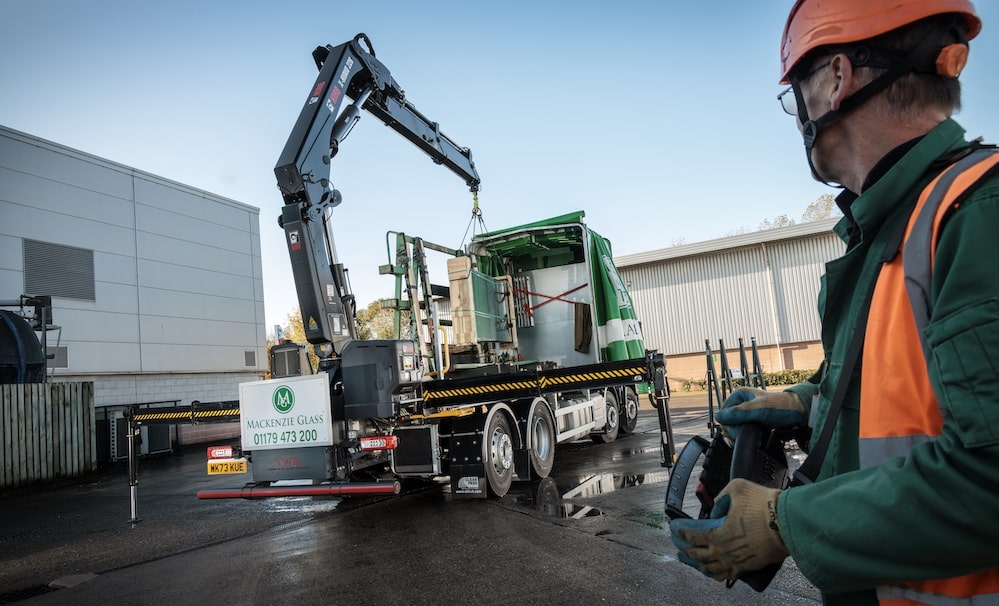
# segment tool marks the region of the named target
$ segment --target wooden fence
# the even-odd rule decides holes
[[[93,382],[59,382],[47,383],[0,385],[0,490],[60,478],[79,476],[95,470],[97,465]]]

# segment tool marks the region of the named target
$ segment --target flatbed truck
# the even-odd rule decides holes
[[[271,378],[240,385],[238,410],[203,416],[219,422],[229,413],[240,421],[242,451],[253,480],[241,488],[201,491],[199,498],[256,497],[287,495],[399,493],[401,479],[449,478],[453,496],[480,498],[505,495],[513,481],[548,477],[554,463],[557,444],[579,439],[609,442],[634,429],[641,395],[647,395],[658,412],[662,466],[671,467],[675,450],[670,422],[664,357],[645,348],[631,301],[611,258],[609,243],[585,225],[582,212],[475,236],[465,250],[452,250],[400,232],[389,232],[389,261],[380,271],[396,278],[394,339],[358,339],[355,299],[333,243],[331,214],[343,198],[329,181],[329,165],[364,109],[463,179],[477,201],[480,179],[468,149],[457,145],[408,101],[363,34],[341,45],[318,47],[312,54],[319,72],[274,171],[284,202],[279,220],[289,252],[305,335],[319,359],[315,374]],[[426,259],[428,249],[448,255],[448,287],[431,284]]]

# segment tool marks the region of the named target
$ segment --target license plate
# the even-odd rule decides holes
[[[225,474],[246,473],[248,470],[247,461],[244,457],[240,459],[229,459],[209,460],[207,463],[207,471],[208,475]]]

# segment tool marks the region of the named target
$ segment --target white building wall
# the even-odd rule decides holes
[[[53,320],[62,330],[48,333],[49,344],[67,347],[67,367],[53,369],[54,380],[95,380],[95,405],[100,406],[166,400],[235,400],[238,382],[258,379],[267,366],[258,208],[254,207],[0,126],[0,300],[11,300],[23,295],[44,295],[52,293],[25,291],[24,239],[92,250],[94,300],[53,296]]]

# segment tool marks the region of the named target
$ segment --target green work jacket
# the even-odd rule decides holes
[[[858,469],[860,382],[878,381],[878,377],[864,375],[859,359],[817,482],[783,491],[778,501],[778,521],[782,538],[799,569],[822,591],[825,604],[876,604],[873,587],[892,582],[952,577],[999,566],[999,178],[993,178],[974,192],[947,221],[940,234],[931,284],[932,316],[924,333],[933,355],[928,365],[930,379],[950,413],[940,437],[873,468]],[[860,230],[860,242],[826,266],[818,303],[827,368],[814,403],[815,384],[802,384],[791,388],[812,408],[813,440],[821,433],[835,387],[841,381],[845,355],[857,325],[859,312],[887,239],[911,202],[940,170],[933,161],[966,144],[963,129],[954,120],[946,120],[928,134],[850,205],[850,213],[833,228],[847,242],[849,230]]]

